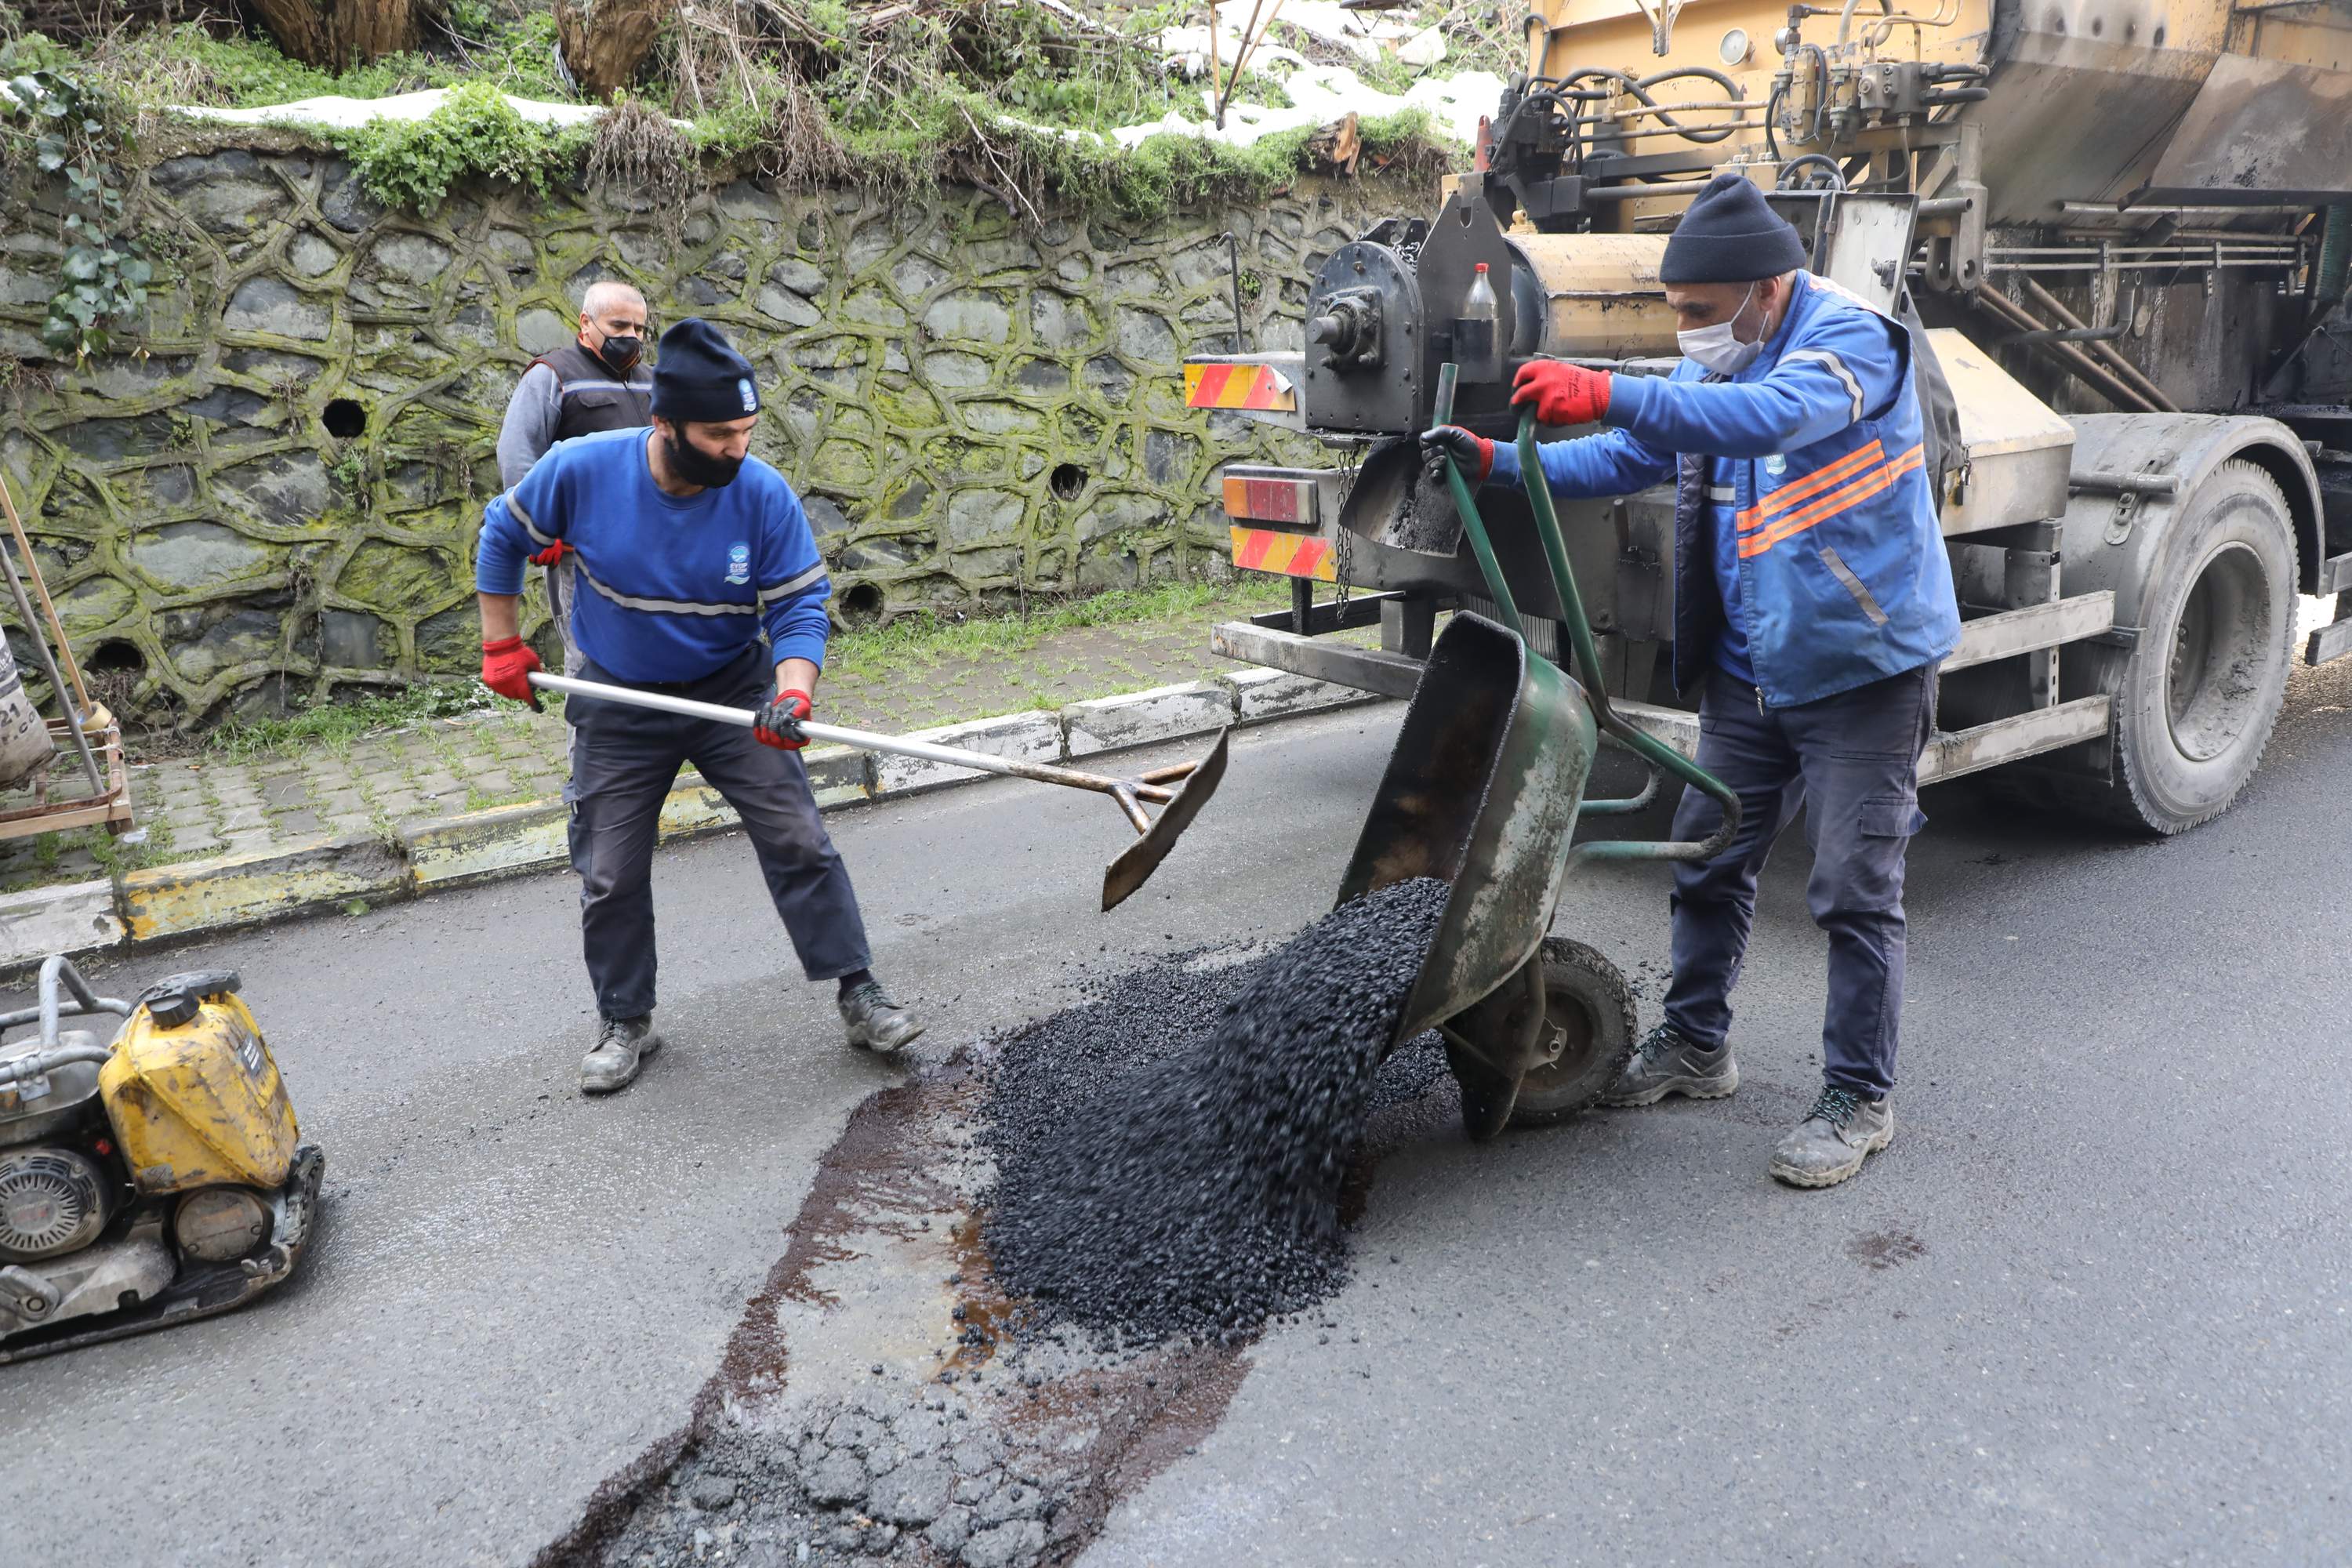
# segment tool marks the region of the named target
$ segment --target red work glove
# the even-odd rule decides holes
[[[1538,423],[1548,426],[1570,426],[1597,422],[1605,416],[1612,399],[1612,377],[1609,373],[1594,371],[1557,360],[1538,360],[1524,365],[1516,375],[1512,405],[1535,404]]]
[[[552,567],[558,564],[562,558],[572,549],[566,542],[561,540],[529,557],[531,563],[545,567]]]
[[[1492,473],[1495,444],[1459,426],[1448,425],[1424,431],[1419,438],[1424,458],[1433,468],[1442,458],[1451,457],[1463,472],[1465,479],[1474,487],[1485,483]]]
[[[541,660],[518,635],[483,643],[482,684],[497,694],[519,701],[526,702],[536,711],[542,708],[536,691],[528,681],[529,675],[543,668]]]
[[[800,721],[810,718],[814,703],[808,693],[788,689],[778,692],[761,710],[753,728],[753,738],[763,744],[785,751],[799,751],[806,745],[807,738],[799,727]]]

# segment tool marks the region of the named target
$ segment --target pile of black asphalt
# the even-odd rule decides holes
[[[983,1234],[999,1288],[1026,1301],[1035,1318],[1134,1348],[1179,1340],[1231,1342],[1273,1317],[1298,1311],[1335,1291],[1347,1276],[1339,1190],[1375,1104],[1424,1089],[1441,1068],[1427,1044],[1382,1061],[1445,906],[1446,885],[1417,878],[1349,901],[1266,954],[1218,971],[1172,959],[1126,973],[1095,997],[1030,1027],[1006,1043],[992,1072],[982,1139],[996,1161],[995,1181],[982,1201]]]

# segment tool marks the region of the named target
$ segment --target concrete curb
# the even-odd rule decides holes
[[[402,824],[390,839],[367,836],[312,838],[261,854],[160,866],[98,880],[0,896],[0,973],[19,973],[50,952],[89,953],[119,946],[145,947],[278,921],[361,900],[378,903],[553,868],[568,863],[568,806],[560,797]],[[1380,700],[1372,694],[1273,669],[1252,668],[1198,681],[919,731],[919,738],[995,755],[1054,763]],[[971,770],[828,746],[803,756],[819,805],[825,811],[925,794],[987,777]],[[666,843],[732,829],[740,820],[716,791],[689,773],[674,787],[661,812],[659,839]]]

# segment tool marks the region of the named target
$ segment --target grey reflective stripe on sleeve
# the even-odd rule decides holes
[[[827,571],[822,560],[801,574],[773,587],[761,590],[758,595],[759,604],[762,606],[795,595],[824,578]]]
[[[1854,598],[1873,626],[1885,626],[1889,618],[1860,579],[1843,561],[1832,546],[1822,545],[1819,551],[1820,557],[1840,582]]]
[[[509,489],[504,498],[509,512],[520,524],[532,540],[543,546],[554,545],[558,541],[540,529],[520,503],[516,489]]]
[[[1822,363],[1834,374],[1847,391],[1852,403],[1852,417],[1858,422],[1864,416],[1865,405],[1864,394],[1856,379],[1835,353],[1822,350],[1802,350],[1789,354],[1784,362],[1811,362]]]
[[[645,612],[699,616],[757,615],[758,605],[751,604],[713,604],[648,598],[623,594],[598,580],[584,568],[577,566],[574,557],[577,579],[604,597],[623,607]]]
[[[625,383],[611,380],[576,380],[562,384],[560,396],[567,397],[577,392],[596,391],[619,391],[646,392],[650,390],[649,384]]]
[[[1711,501],[1728,504],[1736,501],[1736,492],[1733,486],[1707,486],[1706,490],[1706,498]]]

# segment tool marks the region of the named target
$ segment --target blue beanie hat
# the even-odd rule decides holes
[[[1759,186],[1742,174],[1720,174],[1692,202],[1666,243],[1659,277],[1664,284],[1747,282],[1778,276],[1807,266],[1808,258],[1797,230],[1770,208]]]
[[[759,413],[761,404],[751,363],[730,344],[717,328],[700,318],[689,318],[677,321],[662,335],[654,370],[651,413],[677,422],[726,423]]]

